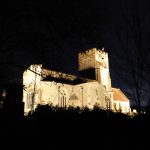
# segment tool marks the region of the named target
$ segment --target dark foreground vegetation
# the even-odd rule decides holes
[[[48,105],[39,105],[34,113],[29,113],[28,115],[18,119],[4,115],[1,111],[0,117],[1,137],[8,139],[12,139],[17,137],[17,139],[21,138],[25,138],[25,143],[35,143],[35,145],[39,144],[38,142],[44,141],[49,144],[49,146],[55,145],[55,147],[60,146],[64,147],[71,144],[73,146],[81,145],[86,147],[91,146],[101,147],[108,148],[128,149],[132,146],[135,148],[144,149],[147,145],[149,141],[150,133],[149,135],[150,127],[150,113],[135,115],[127,115],[120,113],[115,113],[111,111],[107,110],[100,109],[96,106],[92,111],[87,108],[82,109],[78,108],[73,108],[71,107],[66,109],[64,108],[53,107]],[[57,143],[56,145],[53,143]]]

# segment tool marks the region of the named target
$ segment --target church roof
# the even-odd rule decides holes
[[[116,88],[112,88],[113,94],[113,100],[120,101],[128,102],[129,101],[127,97],[125,95],[121,90]]]
[[[46,69],[42,69],[42,75],[43,81],[52,81],[64,83],[69,84],[73,84],[73,85],[89,82],[94,81],[94,80],[86,78],[73,75],[61,72],[50,70]]]
[[[49,76],[55,78],[61,78],[65,80],[69,80],[72,81],[76,79],[77,77],[74,75],[72,75],[64,73],[51,70],[46,69],[42,69],[42,76],[45,77]]]

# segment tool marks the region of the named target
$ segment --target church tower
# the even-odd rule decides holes
[[[111,91],[111,82],[109,68],[108,53],[104,52],[104,50],[100,50],[95,48],[88,50],[84,52],[79,53],[78,58],[79,66],[79,70],[80,76],[91,79],[96,80],[101,84],[105,86],[106,91]]]

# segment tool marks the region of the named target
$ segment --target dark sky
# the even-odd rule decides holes
[[[29,1],[25,1],[13,0],[4,2],[0,6],[0,61],[1,79],[3,82],[13,80],[19,78],[23,69],[33,63],[41,63],[48,68],[75,74],[77,73],[77,53],[93,47],[100,48],[104,47],[109,54],[110,69],[113,86],[120,87],[125,91],[130,90],[130,87],[126,84],[126,80],[128,80],[129,76],[124,74],[128,70],[126,57],[128,56],[132,59],[137,53],[137,41],[135,42],[136,36],[137,38],[142,31],[142,40],[146,42],[141,44],[140,52],[142,53],[142,48],[144,47],[149,48],[148,39],[149,41],[150,25],[149,27],[150,20],[150,16],[149,12],[150,4],[148,1],[138,0],[125,0],[127,1],[119,0],[93,0],[73,1],[61,0],[37,2]],[[140,18],[138,23],[136,22],[137,18]],[[18,67],[15,65],[24,66],[26,67]],[[128,34],[128,45],[126,38]],[[123,76],[127,76],[123,80],[122,79]]]
[[[106,27],[112,18],[111,15],[112,8],[104,1],[99,2],[84,1],[80,2],[76,1],[67,1],[57,0],[50,3],[49,1],[40,3],[12,1],[8,3],[1,5],[1,14],[0,35],[1,43],[0,47],[2,52],[1,53],[1,62],[5,63],[6,62],[12,64],[12,63],[25,65],[30,64],[35,62],[40,63],[47,65],[52,68],[60,70],[64,70],[68,72],[75,73],[77,72],[77,53],[93,47],[101,48],[104,44],[103,36],[106,31]]]

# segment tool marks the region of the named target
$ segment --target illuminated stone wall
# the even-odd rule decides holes
[[[105,103],[104,90],[102,86],[99,83],[95,82],[86,83],[82,84],[74,85],[63,84],[54,82],[43,82],[42,80],[41,84],[42,92],[42,98],[41,102],[45,104],[51,104],[51,102],[54,106],[59,105],[57,106],[62,106],[63,96],[65,97],[65,105],[68,106],[78,106],[82,107],[83,106],[87,106],[91,108],[97,103],[98,104],[102,107],[105,107]]]
[[[129,101],[127,102],[122,101],[114,100],[113,106],[113,110],[118,111],[120,111],[124,113],[128,113],[130,110],[130,105]]]
[[[53,81],[41,81],[41,73],[40,75],[42,65],[37,66],[35,65],[31,65],[28,70],[24,72],[24,78],[23,76],[24,82],[23,100],[25,103],[25,112],[27,112],[33,109],[35,109],[38,104],[51,104],[55,106],[63,107],[74,106],[78,106],[80,107],[87,106],[92,109],[95,104],[99,104],[100,106],[105,108],[106,106],[105,101],[104,90],[104,86],[97,82],[90,82],[76,85],[72,85],[60,83],[57,83]],[[35,66],[36,68],[37,74],[35,71]]]
[[[79,67],[79,71],[84,70],[90,68],[95,68],[96,61],[95,60],[95,54],[97,50],[94,48],[92,49],[91,49],[87,51],[79,53],[78,57]]]
[[[34,109],[39,102],[40,104],[40,97],[39,99],[40,94],[38,93],[41,93],[41,77],[42,65],[34,64],[36,65],[31,65],[23,74],[23,102],[25,102],[24,111],[26,112],[31,110],[31,103],[32,99],[34,99]],[[33,95],[34,93],[34,97]],[[30,102],[28,102],[29,100]]]

